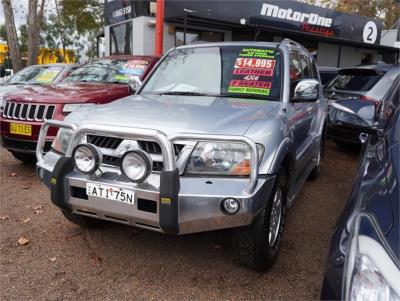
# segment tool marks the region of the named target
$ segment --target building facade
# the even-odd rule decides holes
[[[320,66],[342,67],[363,64],[376,63],[381,61],[392,63],[399,59],[399,49],[389,46],[381,45],[382,23],[378,20],[361,16],[339,13],[335,11],[294,1],[280,1],[260,0],[244,1],[240,0],[218,1],[165,0],[164,37],[164,51],[176,46],[204,41],[210,42],[225,41],[259,41],[278,42],[285,38],[290,38],[301,43],[315,55]],[[105,0],[105,26],[104,31],[105,55],[120,54],[153,54],[155,46],[155,11],[156,1]]]

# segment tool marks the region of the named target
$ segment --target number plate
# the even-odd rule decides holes
[[[23,135],[28,136],[32,136],[32,126],[30,125],[15,123],[10,123],[10,133],[13,134]]]
[[[134,195],[134,191],[127,189],[120,188],[112,186],[94,183],[86,183],[86,187],[87,195],[92,196],[98,197],[110,200],[117,201],[133,205],[135,202]]]

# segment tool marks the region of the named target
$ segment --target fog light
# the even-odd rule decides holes
[[[151,160],[147,154],[139,150],[131,151],[124,154],[121,160],[121,170],[123,174],[133,182],[141,182],[146,179],[149,175],[151,171]]]
[[[240,205],[239,201],[233,198],[228,198],[221,201],[221,210],[226,214],[230,215],[235,214],[239,211],[240,207]]]
[[[73,161],[74,167],[84,174],[91,174],[95,172],[101,164],[102,158],[102,154],[97,148],[97,147],[91,144],[81,144],[76,146],[72,154]]]

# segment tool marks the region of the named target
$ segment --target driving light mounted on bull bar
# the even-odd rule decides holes
[[[102,154],[97,147],[91,144],[79,144],[74,148],[72,155],[72,159],[74,167],[81,172],[85,174],[93,174],[99,167],[102,161]]]
[[[149,175],[151,171],[151,159],[145,152],[138,150],[132,150],[134,151],[129,151],[125,153],[121,159],[121,165],[120,167],[122,172],[127,178],[136,183],[144,181]]]

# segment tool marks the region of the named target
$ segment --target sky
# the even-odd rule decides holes
[[[11,0],[12,6],[13,6],[14,16],[14,20],[16,24],[18,30],[19,26],[26,23],[26,18],[28,11],[28,0]],[[45,0],[45,15],[48,15],[52,13],[55,7],[54,0]],[[0,24],[4,24],[5,22],[3,7],[0,3]]]

